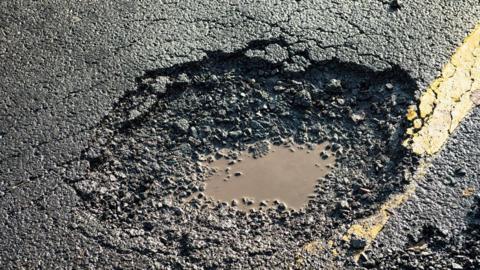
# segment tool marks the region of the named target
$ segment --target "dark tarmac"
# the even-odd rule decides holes
[[[476,269],[480,266],[479,238],[476,230],[480,168],[479,109],[475,108],[450,138],[442,151],[428,161],[431,165],[412,198],[396,211],[358,264],[342,252],[336,257],[322,251],[305,257],[300,265],[296,257],[303,245],[346,230],[353,221],[373,213],[387,195],[401,191],[407,179],[399,172],[416,170],[416,159],[396,148],[406,126],[401,117],[406,109],[440,72],[462,40],[480,20],[480,5],[473,1],[344,1],[340,3],[325,1],[267,1],[263,3],[195,1],[86,1],[67,3],[60,1],[2,1],[0,6],[0,140],[0,263],[3,269],[208,269],[239,268],[282,269],[295,268],[318,269],[344,268],[425,269]],[[337,177],[316,189],[317,195],[304,211],[290,211],[281,207],[265,213],[243,214],[217,202],[200,202],[197,206],[182,206],[189,192],[202,189],[201,180],[187,178],[190,163],[181,161],[187,154],[212,153],[215,145],[224,144],[237,151],[248,143],[296,134],[298,140],[317,142],[337,138],[339,145],[366,145],[356,152],[364,167],[347,159],[337,165]],[[227,96],[224,88],[235,94],[244,91],[247,84],[250,89],[246,97],[256,99],[257,103],[238,102],[240,108],[256,108],[275,98],[275,108],[267,106],[261,117],[244,110],[226,113],[205,107]],[[200,142],[192,141],[193,131],[183,124],[187,114],[201,126],[222,127],[206,135],[199,129]],[[375,149],[354,135],[357,122],[363,123],[372,145],[392,146]],[[335,92],[336,77],[347,78],[345,89],[369,89],[365,92]],[[271,119],[277,129],[255,130],[257,117]],[[202,90],[198,96],[213,99],[196,107],[189,103],[198,89]],[[368,185],[371,196],[365,198],[351,191],[360,184]],[[167,156],[179,161],[181,182],[170,179],[178,167],[167,162]],[[269,83],[278,77],[285,79],[280,86],[289,90],[280,94]],[[326,127],[324,134],[301,126],[318,122]],[[371,164],[380,159],[386,174],[370,177],[380,169]],[[403,97],[397,105],[380,102],[393,96]],[[158,175],[149,171],[154,156],[158,162]],[[263,75],[248,68],[252,62],[262,67]],[[256,137],[236,134],[251,127]],[[213,122],[202,123],[202,112],[208,112]],[[360,179],[351,179],[348,168],[360,173]],[[365,113],[347,112],[348,108],[364,108]],[[323,104],[326,117],[314,118],[322,113],[318,104]],[[370,102],[378,106],[376,110],[361,105]],[[393,93],[384,85],[394,81]],[[372,84],[358,86],[362,78]],[[291,113],[277,119],[279,111]],[[360,99],[365,95],[373,97],[373,101]],[[152,138],[156,140],[154,146],[147,145]],[[342,130],[346,136],[333,136]],[[376,124],[385,126],[381,133]]]

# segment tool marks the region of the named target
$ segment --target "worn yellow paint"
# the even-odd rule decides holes
[[[480,89],[480,23],[475,28],[453,55],[448,63],[444,67],[442,71],[441,76],[431,83],[427,90],[422,95],[418,107],[418,111],[413,112],[413,107],[408,107],[406,118],[412,122],[413,129],[407,130],[407,135],[411,135],[404,143],[404,145],[411,148],[413,152],[419,155],[431,155],[439,151],[449,136],[474,106],[474,104],[470,97],[471,93]],[[418,125],[423,122],[422,126]]]
[[[469,95],[480,89],[480,25],[479,23],[456,51],[449,62],[444,66],[441,76],[431,83],[428,89],[422,94],[418,107],[412,105],[407,108],[406,119],[412,122],[412,127],[405,132],[411,137],[404,142],[404,146],[409,147],[413,153],[420,155],[432,155],[439,151],[450,135],[460,122],[475,105]],[[375,215],[359,221],[352,225],[342,239],[348,242],[353,236],[367,240],[367,248],[385,226],[393,210],[403,204],[415,191],[416,181],[413,181],[403,193],[394,196],[381,206],[379,210]],[[426,164],[424,160],[416,172],[415,180],[423,176],[425,172]],[[353,255],[357,261],[363,250],[359,250]]]
[[[422,126],[422,119],[418,118],[413,121],[413,125],[414,129],[420,129]]]
[[[324,249],[320,242],[321,241],[314,241],[309,243],[308,243],[303,247],[303,251],[304,251],[310,254],[313,254],[319,251]]]
[[[392,213],[411,197],[415,192],[417,185],[417,181],[425,176],[426,170],[428,165],[425,161],[421,161],[414,175],[408,177],[411,181],[402,193],[396,194],[394,195],[384,203],[380,207],[376,214],[361,220],[355,222],[343,236],[342,240],[347,242],[354,237],[364,239],[367,243],[366,247],[353,253],[354,260],[358,260],[362,252],[370,246],[372,242],[382,230],[387,222]]]
[[[333,252],[330,248],[333,246],[333,242],[325,244],[325,243],[319,240],[318,240],[307,243],[303,246],[300,251],[296,256],[295,259],[295,266],[298,270],[299,269],[303,268],[304,264],[304,261],[301,253],[312,254],[316,254],[320,252],[321,251],[327,251],[332,253]]]
[[[474,195],[475,193],[475,188],[471,187],[466,188],[464,191],[463,189],[462,196],[465,197],[470,197]]]
[[[406,114],[407,119],[411,121],[418,117],[417,112],[417,107],[414,105],[412,105],[408,107],[407,112],[407,116]]]
[[[369,247],[372,242],[381,231],[387,222],[392,212],[406,201],[415,192],[417,180],[425,176],[427,163],[422,161],[419,165],[415,175],[405,176],[411,179],[411,183],[405,188],[404,192],[395,195],[385,202],[374,215],[358,221],[353,224],[346,232],[338,234],[344,236],[336,239],[347,243],[353,236],[367,240],[367,245],[365,249],[356,251],[353,255],[355,260],[358,260],[362,252]],[[333,258],[339,255],[339,252],[343,252],[341,246],[338,246],[339,241],[334,241],[331,239],[327,241],[323,240],[317,240],[307,243],[301,248],[300,253],[314,254],[320,252],[324,252],[330,254]],[[303,261],[300,256],[297,256],[296,265],[297,268],[302,268],[303,264]]]
[[[352,237],[354,237],[366,240],[367,244],[366,249],[381,231],[387,222],[392,212],[406,201],[414,192],[416,188],[416,182],[413,181],[412,183],[408,185],[404,192],[396,195],[391,198],[385,203],[381,207],[378,212],[374,215],[359,221],[352,225],[345,235],[342,237],[342,241],[349,242]],[[359,250],[354,253],[354,258],[356,261],[364,250]]]
[[[406,117],[413,125],[406,130],[407,139],[403,142],[404,146],[411,149],[413,153],[421,156],[432,155],[439,151],[450,135],[460,122],[475,105],[471,98],[471,94],[480,92],[480,24],[478,24],[457,50],[443,69],[440,77],[433,81],[420,98],[418,106],[413,105],[408,107]],[[358,260],[363,251],[368,248],[384,227],[393,211],[399,207],[414,194],[417,184],[417,180],[423,177],[428,165],[424,158],[419,165],[415,175],[410,177],[412,182],[408,185],[403,193],[394,195],[381,206],[376,214],[355,222],[340,239],[347,242],[354,237],[362,238],[367,241],[367,245],[364,249],[356,251],[353,255],[355,260]],[[337,257],[340,249],[335,246],[335,242],[331,240],[327,241],[316,240],[306,244],[300,250],[310,254],[322,251]],[[463,196],[471,196],[473,189],[467,189],[463,192]],[[299,258],[296,262],[297,267],[303,265],[303,260]]]

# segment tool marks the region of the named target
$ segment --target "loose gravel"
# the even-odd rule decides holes
[[[80,159],[68,165],[63,179],[79,194],[85,212],[99,220],[106,230],[131,249],[162,260],[165,268],[213,268],[228,265],[260,266],[272,263],[271,267],[293,266],[294,255],[302,245],[318,238],[326,239],[354,219],[371,214],[386,197],[401,190],[418,162],[400,145],[406,127],[405,108],[414,103],[418,93],[415,82],[399,68],[378,72],[356,64],[336,61],[318,62],[309,59],[309,51],[303,51],[280,40],[254,41],[243,49],[231,53],[211,52],[202,60],[162,69],[146,71],[144,76],[137,78],[137,86],[118,100],[111,111],[93,130],[89,147],[84,151]],[[202,161],[226,148],[231,158],[253,145],[260,150],[265,143],[280,144],[292,139],[299,144],[315,144],[329,142],[336,159],[335,169],[316,185],[315,192],[305,209],[294,211],[281,204],[263,211],[241,212],[225,203],[207,199],[203,194],[206,179],[211,172],[201,165]],[[114,243],[108,237],[100,241],[106,246],[119,246],[118,240]],[[87,230],[79,224],[78,231]],[[199,193],[193,200],[189,196]]]

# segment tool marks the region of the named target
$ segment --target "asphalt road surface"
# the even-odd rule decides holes
[[[479,1],[261,1],[93,1],[1,1],[0,6],[0,263],[2,269],[257,269],[319,268],[452,269],[478,269],[480,262],[480,238],[475,228],[480,171],[480,111],[477,107],[461,124],[438,155],[429,160],[430,165],[413,196],[393,214],[368,251],[356,262],[345,252],[335,256],[326,251],[298,255],[304,245],[317,239],[326,239],[358,218],[369,216],[382,201],[382,194],[401,191],[403,183],[386,180],[371,188],[374,195],[343,216],[330,215],[328,203],[317,197],[306,211],[242,215],[225,206],[204,210],[179,204],[179,184],[150,179],[152,192],[138,194],[145,168],[151,166],[134,156],[150,157],[146,150],[127,155],[107,144],[114,141],[130,150],[148,145],[141,135],[155,136],[141,121],[151,121],[159,134],[170,134],[170,141],[162,141],[161,147],[180,146],[183,142],[162,125],[162,119],[188,116],[188,96],[147,95],[140,91],[165,77],[186,89],[209,85],[214,74],[218,85],[243,85],[254,78],[265,85],[274,77],[298,76],[293,84],[310,85],[309,65],[314,66],[325,74],[333,73],[345,79],[346,84],[362,79],[398,82],[398,96],[407,92],[412,103],[438,74],[468,33],[480,20]],[[115,169],[105,169],[97,152],[111,151],[111,156],[125,166],[137,169],[127,175],[133,181],[114,186],[108,181],[106,196],[94,183]],[[152,96],[162,108],[172,106],[173,113],[145,108]],[[355,195],[336,194],[332,202],[355,201]],[[297,113],[296,105],[309,105],[309,98],[295,105],[279,103],[280,107]],[[342,118],[333,116],[333,131],[345,128]],[[256,78],[248,65],[257,65],[267,70]],[[382,144],[385,134],[372,132],[372,142]],[[132,199],[136,206],[116,205],[118,198]],[[394,155],[390,159],[400,162],[416,163],[407,157]],[[327,102],[325,109],[341,115],[340,107],[330,108]],[[176,189],[165,197],[167,186]],[[207,151],[208,145],[191,150]],[[127,126],[117,127],[116,122],[127,122]],[[336,175],[348,178],[347,170]],[[277,127],[290,127],[287,120]],[[177,122],[175,133],[184,129]],[[135,114],[147,115],[138,121]],[[394,114],[384,122],[395,121]],[[295,131],[286,128],[285,136]],[[332,193],[339,193],[332,184]],[[133,127],[132,133],[122,132]]]

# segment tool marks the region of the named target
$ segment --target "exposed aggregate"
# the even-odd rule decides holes
[[[162,258],[166,267],[211,267],[239,263],[255,267],[272,260],[279,266],[293,265],[295,254],[303,244],[321,237],[325,238],[340,230],[353,219],[371,214],[387,196],[402,189],[415,167],[415,161],[400,144],[407,124],[404,110],[415,101],[415,84],[401,69],[376,72],[352,63],[310,61],[305,51],[294,50],[277,40],[252,42],[247,48],[231,53],[212,52],[203,60],[163,69],[147,71],[144,76],[137,78],[138,87],[122,96],[112,110],[94,130],[90,146],[84,152],[73,174],[67,170],[65,179],[83,200],[85,209],[107,226],[112,226],[137,249]],[[251,144],[258,145],[249,150],[254,151],[267,141],[276,144],[288,143],[313,144],[328,141],[337,158],[335,169],[318,183],[307,207],[300,211],[290,210],[283,204],[260,211],[243,212],[222,202],[217,202],[204,196],[205,180],[211,172],[199,162],[228,151],[232,158]]]

